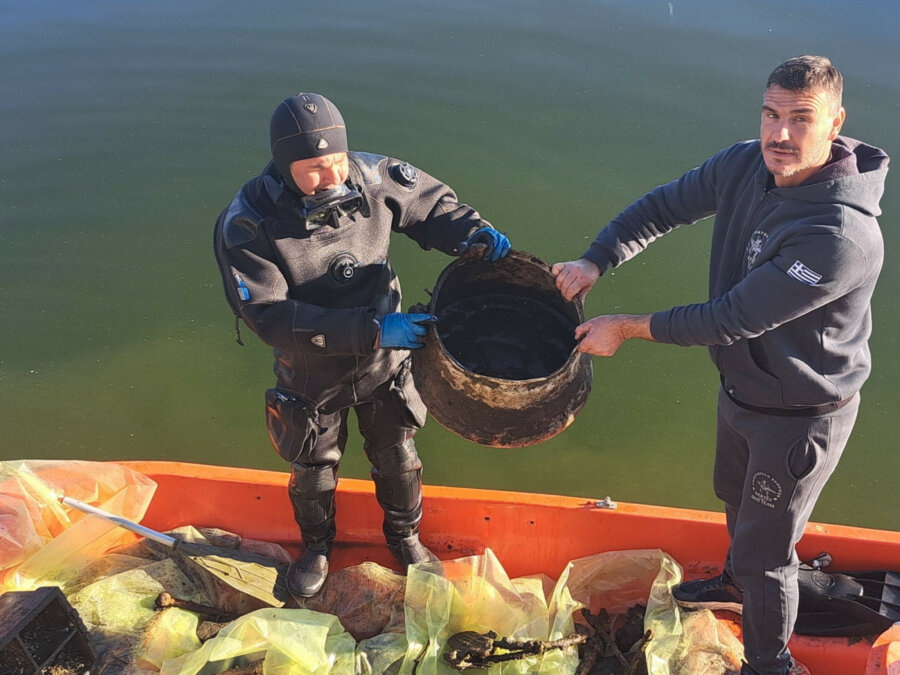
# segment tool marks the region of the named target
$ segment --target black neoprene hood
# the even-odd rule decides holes
[[[290,165],[295,161],[348,151],[346,128],[342,115],[335,105],[325,97],[314,93],[299,93],[284,100],[273,112],[270,122],[270,141],[273,160],[280,174],[289,186],[296,188],[291,177]]]

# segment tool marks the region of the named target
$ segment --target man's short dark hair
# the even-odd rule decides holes
[[[789,59],[781,64],[770,74],[766,86],[766,90],[775,85],[793,92],[802,92],[814,90],[823,90],[831,101],[835,112],[841,107],[842,101],[843,79],[841,74],[826,57],[810,55],[804,55]]]

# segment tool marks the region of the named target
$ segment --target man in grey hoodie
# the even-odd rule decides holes
[[[576,328],[579,351],[611,357],[625,340],[635,338],[686,346],[706,345],[720,374],[714,488],[724,503],[731,545],[720,577],[683,583],[674,593],[682,606],[742,610],[746,662],[742,673],[763,675],[789,673],[793,663],[787,645],[797,614],[797,544],[823,487],[836,466],[855,422],[860,389],[872,369],[868,341],[872,326],[870,300],[883,262],[883,243],[877,220],[889,159],[882,150],[839,134],[845,118],[841,74],[825,57],[801,56],[782,63],[769,77],[763,97],[760,139],[731,145],[676,180],[654,189],[627,207],[603,229],[580,259],[554,265],[557,284],[564,298],[584,297],[604,272],[629,260],[660,235],[715,214],[708,301],[644,315],[599,315]]]

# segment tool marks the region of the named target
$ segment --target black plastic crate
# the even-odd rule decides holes
[[[0,595],[0,675],[35,675],[53,672],[80,675],[87,673],[95,666],[96,657],[90,645],[85,627],[77,612],[58,587],[45,587],[30,591],[12,591]]]

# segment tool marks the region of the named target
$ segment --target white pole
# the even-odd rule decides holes
[[[129,520],[75,499],[65,496],[57,496],[57,499],[63,504],[67,505],[85,513],[96,516],[164,545],[174,548],[177,540],[173,537],[145,527]]]

